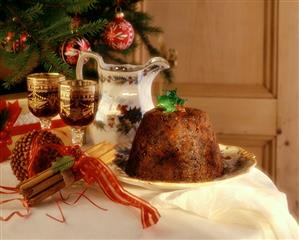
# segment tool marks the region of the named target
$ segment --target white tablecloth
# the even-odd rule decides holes
[[[120,205],[110,201],[99,189],[92,188],[87,191],[87,195],[108,211],[103,211],[94,207],[86,199],[81,199],[77,205],[71,206],[61,204],[67,223],[59,223],[47,217],[47,213],[60,218],[59,211],[54,201],[50,199],[37,207],[32,208],[32,213],[27,219],[16,217],[7,222],[0,222],[0,239],[271,239],[280,238],[299,239],[299,229],[295,220],[288,212],[285,195],[279,192],[269,178],[258,169],[252,169],[249,173],[221,184],[191,191],[156,192],[140,188],[124,185],[127,190],[150,201],[158,208],[162,217],[156,225],[144,230],[141,225],[139,211],[133,208]],[[13,186],[18,183],[10,169],[8,162],[0,164],[0,185]],[[0,205],[0,215],[4,216],[9,214],[12,210],[21,209],[16,202],[10,204]],[[269,206],[268,202],[260,203],[259,199],[266,200],[269,196],[269,204],[277,204]],[[244,197],[252,196],[252,200],[241,200]],[[237,193],[238,186],[247,190],[241,190]],[[0,195],[1,199],[11,196]],[[79,191],[73,188],[68,191]]]

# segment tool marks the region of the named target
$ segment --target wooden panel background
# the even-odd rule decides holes
[[[299,222],[299,66],[299,9],[299,1],[280,1],[279,14],[279,46],[278,50],[279,54],[278,83],[278,114],[277,159],[277,179],[278,187],[287,193],[291,209],[297,214],[297,218]]]
[[[291,30],[284,32],[279,30],[283,23],[287,28],[290,24],[294,32],[298,31],[299,2],[272,0],[190,0],[178,1],[164,0],[154,1],[146,0],[142,6],[143,10],[149,12],[153,17],[155,23],[163,28],[164,33],[162,38],[151,38],[158,45],[176,49],[178,53],[178,65],[174,70],[175,76],[174,83],[168,84],[159,79],[154,88],[155,94],[160,93],[164,90],[176,88],[181,96],[188,99],[187,105],[200,108],[208,112],[216,130],[220,142],[228,144],[238,145],[250,150],[256,154],[260,168],[276,181],[281,190],[287,193],[291,210],[299,216],[298,191],[299,186],[298,179],[299,171],[297,158],[291,155],[295,153],[299,156],[299,150],[289,149],[298,147],[297,137],[292,145],[285,146],[286,137],[280,137],[286,132],[280,128],[286,127],[289,139],[295,139],[296,131],[299,120],[298,112],[293,106],[291,111],[281,110],[289,107],[287,103],[292,97],[286,97],[289,92],[294,97],[298,88],[292,89],[292,80],[298,80],[298,61],[292,62],[292,69],[287,66],[293,55],[298,53],[295,41],[299,42],[297,36],[293,39]],[[292,13],[289,17],[285,9],[283,17],[289,20],[283,22],[279,13],[285,5],[292,5]],[[281,47],[281,39],[285,38],[286,34],[289,39],[285,40],[284,47],[288,47],[289,55],[285,55]],[[140,56],[144,62],[148,57],[145,51],[141,51]],[[289,179],[282,176],[288,171],[292,173]],[[288,88],[282,86],[286,80],[288,76]],[[291,164],[286,164],[284,160],[290,158]],[[290,119],[297,122],[290,125]],[[292,44],[293,51],[287,44]],[[285,60],[284,65],[278,64]],[[278,135],[282,130],[283,134]]]
[[[192,0],[178,1],[163,0],[159,1],[146,1],[144,9],[152,14],[157,25],[161,25],[165,33],[163,41],[170,47],[176,49],[179,54],[179,66],[175,71],[175,86],[181,87],[183,85],[189,86],[191,83],[190,91],[195,92],[202,97],[205,96],[259,98],[271,98],[276,95],[277,75],[277,33],[278,1],[246,0],[217,0],[213,1],[205,0]]]

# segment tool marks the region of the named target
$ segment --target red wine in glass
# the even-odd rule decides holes
[[[83,146],[83,142],[84,128],[88,125],[93,122],[98,108],[99,94],[99,86],[96,81],[88,80],[67,80],[59,83],[60,108],[59,113],[61,118],[66,124],[71,126],[72,134],[72,144],[77,145]]]
[[[50,128],[51,124],[51,118],[55,117],[59,112],[58,84],[59,81],[65,80],[65,78],[62,74],[56,73],[35,73],[27,76],[27,82],[28,96],[27,94],[28,102],[28,108],[32,114],[40,119],[42,129],[46,129]]]

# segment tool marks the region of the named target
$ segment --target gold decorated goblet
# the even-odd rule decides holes
[[[61,74],[57,73],[35,73],[27,76],[28,104],[29,109],[32,114],[40,119],[41,129],[49,129],[51,126],[51,119],[58,114],[59,110],[58,87],[58,82],[64,80],[65,80],[65,76]]]
[[[59,91],[60,105],[59,112],[60,116],[64,123],[71,126],[72,138],[72,144],[82,146],[83,142],[84,131],[87,125],[93,122],[97,111],[99,99],[99,86],[96,81],[88,80],[67,80],[59,82]]]

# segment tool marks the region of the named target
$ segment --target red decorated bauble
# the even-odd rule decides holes
[[[24,32],[20,33],[22,34],[17,34],[13,32],[8,32],[4,40],[1,44],[2,48],[9,52],[17,52],[22,51],[28,48],[28,41],[29,37],[28,33]]]
[[[120,13],[117,13],[115,19],[107,25],[104,34],[104,40],[107,45],[116,50],[124,50],[128,48],[132,43],[134,39],[134,30],[132,26],[129,22],[124,19],[124,15],[122,12],[118,12]]]
[[[76,65],[79,55],[80,51],[91,51],[91,47],[89,41],[85,38],[81,38],[77,37],[75,38],[70,39],[66,41],[65,41],[61,47],[61,55],[64,61],[69,64],[72,65]]]

